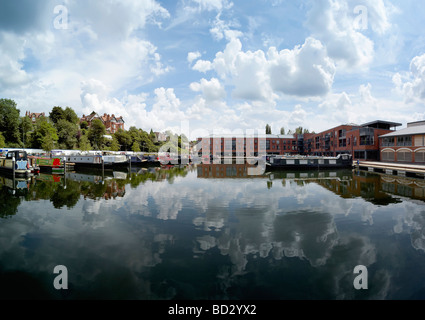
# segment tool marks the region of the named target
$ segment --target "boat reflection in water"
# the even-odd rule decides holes
[[[156,168],[134,168],[122,171],[78,171],[60,175],[41,175],[19,182],[0,177],[0,284],[0,298],[79,299],[207,300],[212,299],[425,299],[425,287],[419,279],[425,279],[425,186],[423,181],[352,170],[302,171],[282,171],[264,172],[251,165],[229,163],[218,165],[165,166]],[[69,288],[66,292],[53,289],[53,268],[57,265],[65,265],[69,272]],[[361,264],[368,268],[369,290],[353,289],[353,268]]]

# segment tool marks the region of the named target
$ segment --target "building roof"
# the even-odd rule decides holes
[[[403,124],[394,122],[379,120],[374,120],[376,121],[369,122],[362,125],[360,126],[365,127],[373,127],[378,128],[380,124],[381,125],[388,127],[394,127],[394,128],[402,125]]]
[[[114,119],[118,122],[122,122],[123,123],[125,122],[122,116],[118,117],[117,117],[113,114],[111,115],[104,113],[102,116],[98,115],[94,110],[91,114],[86,116],[83,114],[82,118],[80,119],[81,123],[83,121],[91,121],[95,118],[97,118],[101,120],[104,123],[111,121],[113,119]]]
[[[413,126],[409,127],[396,131],[386,134],[379,136],[382,137],[388,137],[403,136],[408,135],[425,134],[425,125],[416,125],[418,126]]]
[[[26,114],[27,117],[34,117],[32,116],[38,117],[36,118],[43,116],[44,118],[45,114],[43,111],[42,113],[38,113],[27,111]]]

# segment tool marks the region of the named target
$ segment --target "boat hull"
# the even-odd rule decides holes
[[[28,164],[28,160],[20,160],[16,161],[15,166],[15,170],[13,170],[13,164],[12,160],[4,158],[0,158],[0,171],[5,174],[13,175],[13,173],[17,176],[28,176],[31,174],[31,170],[29,168]]]
[[[267,163],[267,169],[272,170],[322,170],[344,168],[349,168],[353,166],[352,161],[351,155],[343,155],[333,158],[284,158],[274,157],[270,158]]]
[[[74,167],[74,169],[83,168],[102,168],[109,169],[107,168],[128,167],[129,163],[126,156],[120,155],[111,156],[91,155],[87,156],[79,155],[71,156],[65,156],[67,163],[71,163]]]
[[[29,158],[32,162],[33,166],[38,169],[39,172],[48,173],[59,174],[63,174],[64,172],[64,165],[63,161],[59,158],[55,157],[56,158],[35,157],[29,157]]]

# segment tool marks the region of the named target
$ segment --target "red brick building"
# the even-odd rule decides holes
[[[298,154],[297,138],[293,135],[221,135],[219,136],[210,136],[196,139],[198,140],[197,151],[199,155],[204,154],[204,155],[208,154],[216,156],[229,157],[229,156],[238,157],[247,157],[256,156],[262,153],[281,155],[286,154]]]
[[[257,156],[258,154],[291,155],[297,155],[336,156],[340,154],[352,154],[354,159],[369,160],[379,160],[380,156],[379,136],[393,132],[395,128],[402,124],[391,122],[378,120],[361,125],[347,124],[338,126],[319,133],[314,133],[287,135],[230,135],[210,136],[196,139],[198,140],[197,151],[199,155],[230,156],[244,157]]]
[[[105,126],[106,130],[109,134],[112,134],[116,132],[120,129],[124,130],[124,123],[125,123],[122,117],[117,117],[113,114],[111,115],[104,113],[104,115],[100,116],[95,112],[94,111],[89,115],[85,116],[84,114],[80,120],[80,124],[85,121],[88,125],[90,127],[94,119],[100,119]]]
[[[45,113],[44,112],[42,113],[35,113],[28,111],[26,111],[25,116],[31,119],[32,123],[34,124],[38,118],[43,117],[45,117]]]
[[[299,144],[304,146],[299,148],[300,154],[326,156],[335,156],[346,153],[352,154],[354,159],[369,160],[379,160],[380,156],[379,149],[379,136],[393,132],[397,126],[401,126],[401,124],[387,121],[378,120],[361,125],[347,124],[332,128],[317,134],[309,134],[299,135],[298,139],[304,142]]]
[[[425,121],[418,121],[418,122],[407,123],[407,128],[382,135],[378,138],[381,140],[380,145],[381,161],[390,162],[412,163],[423,164],[425,163]]]

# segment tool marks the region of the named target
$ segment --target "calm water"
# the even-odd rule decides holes
[[[277,172],[255,175],[243,165],[204,165],[199,167],[150,169],[130,174],[124,172],[70,173],[63,177],[42,174],[27,181],[14,181],[0,176],[0,298],[75,299],[298,299],[425,299],[425,181],[353,171],[321,172]],[[66,266],[68,274],[68,290],[55,290],[53,283],[58,274],[53,272],[56,265]],[[358,274],[352,273],[357,265],[366,266],[368,289],[356,290],[353,284]]]

